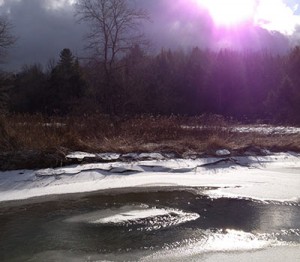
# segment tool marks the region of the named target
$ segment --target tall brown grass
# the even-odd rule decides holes
[[[184,117],[180,116],[143,116],[116,118],[98,114],[92,115],[61,117],[50,117],[39,115],[18,115],[3,116],[0,122],[0,151],[29,150],[45,151],[50,150],[68,151],[81,150],[92,152],[149,152],[158,151],[163,152],[170,151],[182,154],[189,151],[210,153],[217,149],[224,148],[231,150],[239,150],[251,146],[255,146],[275,150],[289,150],[300,151],[300,135],[267,135],[255,133],[233,133],[231,127],[239,124],[217,116]]]

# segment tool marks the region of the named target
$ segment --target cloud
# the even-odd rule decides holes
[[[19,39],[10,53],[8,68],[11,69],[19,68],[25,64],[40,63],[45,65],[49,59],[57,58],[60,51],[64,48],[71,48],[75,55],[81,55],[83,48],[83,36],[86,29],[83,25],[79,25],[74,17],[74,8],[69,1],[63,1],[64,5],[62,6],[62,2],[57,0],[32,0],[28,1],[22,0],[5,0],[1,7],[2,12],[9,18],[14,27],[13,32]]]
[[[148,31],[151,39],[155,39],[156,46],[185,47],[199,46],[203,48],[209,48],[215,50],[223,48],[231,48],[239,50],[257,50],[262,49],[277,53],[282,53],[288,51],[292,43],[291,38],[295,38],[293,34],[288,35],[278,30],[273,30],[274,23],[280,21],[265,21],[264,27],[260,24],[249,21],[234,27],[220,27],[215,25],[213,20],[210,16],[209,11],[199,5],[199,0],[152,0],[150,5],[145,3],[144,6],[151,11],[154,22],[149,27]],[[287,20],[288,15],[295,17],[293,13],[288,12],[288,8],[285,4],[286,10],[283,11]],[[294,22],[291,27],[294,31],[296,25]],[[278,8],[283,6],[277,5]],[[264,22],[261,20],[256,22]]]
[[[44,1],[44,6],[48,9],[56,10],[61,9],[66,9],[64,8],[69,7],[73,5],[76,1],[77,0],[47,0],[49,1]]]
[[[183,0],[175,0],[171,1],[167,0],[151,0],[151,4],[145,2],[148,0],[144,0],[144,7],[148,9],[153,21],[154,22],[146,26],[146,30],[147,34],[157,48],[166,47],[176,48],[180,47],[203,46],[208,46],[210,45],[212,30],[212,22],[207,13],[203,10],[192,8]]]
[[[246,23],[236,28],[216,28],[213,20],[210,16],[208,11],[195,5],[196,0],[134,0],[135,6],[147,9],[151,16],[153,22],[144,26],[145,33],[152,42],[155,50],[159,50],[163,47],[168,48],[190,48],[196,46],[217,50],[225,47],[234,48],[239,50],[248,49],[258,50],[263,49],[278,53],[286,52],[293,44],[299,44],[300,34],[300,9],[298,0],[256,0],[261,2],[260,15],[256,15],[256,24]],[[16,46],[10,52],[10,62],[7,66],[8,69],[20,68],[24,64],[40,63],[45,65],[49,59],[58,58],[59,52],[64,48],[70,48],[74,54],[80,56],[84,56],[84,36],[88,29],[86,24],[77,24],[74,15],[74,0],[0,0],[1,14],[8,16],[14,26],[14,32],[18,39]],[[271,10],[265,8],[267,1],[275,7]],[[269,13],[270,19],[262,19],[262,17],[268,18]],[[263,15],[264,12],[270,12]]]
[[[281,0],[260,0],[257,8],[255,17],[256,23],[262,27],[270,31],[277,31],[282,33],[286,35],[293,35],[295,32],[297,26],[300,25],[300,16],[296,14],[300,5],[297,3],[290,2],[290,5],[289,5]]]

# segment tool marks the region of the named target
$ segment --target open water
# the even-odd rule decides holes
[[[98,193],[94,195],[81,195],[33,203],[1,205],[0,210],[0,261],[131,261],[154,260],[155,254],[167,252],[182,253],[189,252],[197,255],[200,262],[202,255],[211,252],[229,252],[243,250],[253,250],[266,248],[274,246],[300,246],[300,204],[287,202],[264,202],[241,199],[212,199],[194,190],[181,188],[172,190],[160,189],[155,189],[145,192],[128,192]]]

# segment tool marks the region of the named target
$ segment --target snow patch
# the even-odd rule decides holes
[[[239,133],[255,133],[267,135],[291,135],[300,134],[300,127],[282,126],[261,125],[252,126],[254,125],[248,125],[250,126],[244,125],[246,126],[238,126],[227,128],[229,127],[216,127],[224,131],[229,131]],[[181,127],[182,129],[193,130],[207,130],[211,128],[217,128],[213,126],[196,126],[182,125]]]
[[[108,161],[118,160],[119,159],[121,155],[116,153],[101,153],[96,155],[103,160]]]
[[[256,234],[240,231],[229,229],[224,230],[207,230],[203,232],[203,239],[196,241],[198,240],[191,241],[192,243],[175,248],[170,248],[166,247],[164,251],[159,251],[149,256],[142,259],[142,261],[196,261],[203,260],[199,258],[201,255],[219,252],[252,251],[264,249],[270,247],[275,247],[284,245],[284,243],[281,243],[277,240],[271,235],[261,234]],[[198,258],[195,260],[193,258]]]
[[[184,223],[190,221],[198,219],[200,215],[196,213],[190,213],[175,209],[167,208],[160,208],[154,207],[152,208],[146,205],[142,205],[138,206],[124,206],[120,208],[114,209],[108,209],[89,213],[72,217],[66,220],[66,222],[77,223],[101,224],[126,225],[141,225],[145,226],[148,231],[172,226]]]
[[[225,149],[221,149],[223,150],[218,150],[216,151],[216,155],[220,157],[225,156],[229,156],[231,154],[229,150]]]
[[[243,126],[235,127],[231,130],[234,132],[243,133],[258,133],[268,135],[272,135],[270,134],[277,135],[290,135],[299,134],[300,132],[300,128],[295,127],[283,126],[275,126],[263,125],[259,125],[257,126]]]
[[[218,188],[213,190],[208,190],[204,192],[211,197],[223,197],[248,198],[261,200],[290,201],[300,201],[300,155],[295,153],[281,153],[272,155],[256,157],[251,156],[245,157],[215,158],[185,159],[149,160],[143,161],[85,164],[53,169],[10,171],[0,172],[0,201],[18,200],[47,195],[89,192],[114,188],[143,188],[168,186]],[[203,189],[198,192],[203,193]]]
[[[84,152],[73,152],[69,154],[66,157],[70,159],[74,159],[83,160],[85,158],[95,158],[96,156],[96,154],[92,154]]]

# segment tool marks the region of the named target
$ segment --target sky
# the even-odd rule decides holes
[[[269,50],[276,53],[283,53],[290,49],[293,45],[300,44],[300,0],[131,0],[137,8],[143,8],[149,11],[152,22],[144,25],[145,36],[150,39],[154,50],[159,50],[163,47],[188,49],[197,46],[206,49],[218,50],[222,48],[230,48],[240,50],[258,49]],[[10,51],[6,64],[0,66],[8,70],[18,70],[26,64],[40,63],[45,66],[51,60],[58,60],[59,52],[64,48],[70,48],[74,55],[81,57],[87,56],[84,50],[84,37],[88,30],[87,24],[78,24],[74,15],[74,0],[0,0],[0,14],[6,16],[13,25],[13,32],[18,39],[15,45]]]

